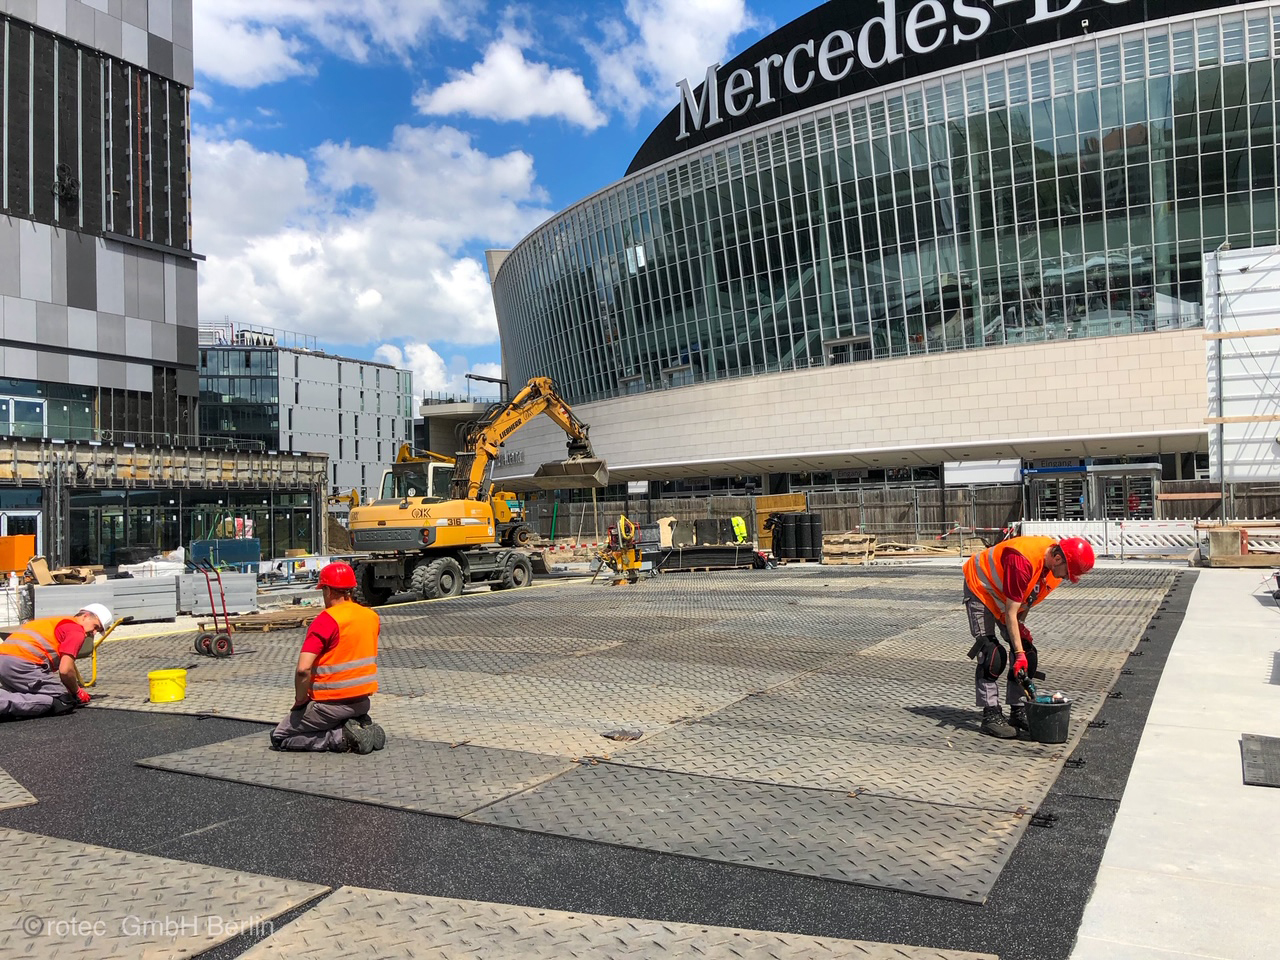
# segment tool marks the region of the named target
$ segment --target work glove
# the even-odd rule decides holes
[[[1029,666],[1025,652],[1018,652],[1014,656],[1012,669],[1014,678],[1020,680],[1027,678]]]
[[[91,699],[91,695],[87,689],[83,687],[79,687],[76,693],[76,698],[80,706],[84,706],[90,703]]]

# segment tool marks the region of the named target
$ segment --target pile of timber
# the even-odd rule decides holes
[[[286,609],[272,611],[239,615],[231,615],[228,619],[233,632],[240,631],[253,631],[268,632],[273,630],[297,628],[307,626],[322,612],[318,607]],[[226,624],[220,615],[214,620],[200,621],[199,628],[203,631],[221,630]]]
[[[877,549],[877,539],[876,535],[853,533],[840,533],[823,535],[822,563],[832,565],[858,565],[867,564],[875,560]]]
[[[961,543],[945,543],[900,542],[879,540],[876,535],[848,532],[823,535],[823,563],[837,565],[860,565],[869,564],[878,559],[916,558],[942,556],[969,556],[986,548],[980,539],[970,538]]]

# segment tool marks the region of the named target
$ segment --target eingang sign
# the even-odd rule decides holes
[[[687,78],[678,82],[679,104],[649,136],[627,171],[631,173],[702,144],[812,106],[946,68],[1089,33],[1176,15],[1235,5],[1227,0],[831,0],[756,44],[727,65],[711,64],[696,89]]]

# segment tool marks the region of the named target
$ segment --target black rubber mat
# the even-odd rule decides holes
[[[1241,742],[1245,785],[1280,787],[1280,738],[1248,734],[1243,734]]]

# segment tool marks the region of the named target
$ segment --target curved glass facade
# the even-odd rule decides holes
[[[1255,4],[1025,52],[815,108],[725,140],[637,174],[589,198],[540,227],[514,249],[495,277],[494,292],[510,380],[550,374],[572,403],[700,382],[839,363],[982,348],[1021,342],[1128,334],[1201,323],[1202,255],[1228,241],[1235,248],[1277,243],[1276,106],[1280,4]]]

